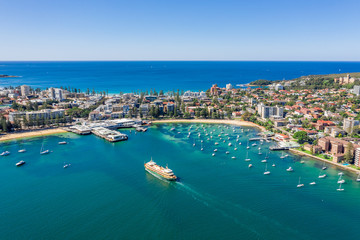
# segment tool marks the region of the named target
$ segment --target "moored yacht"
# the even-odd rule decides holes
[[[269,175],[270,173],[271,172],[267,170],[267,165],[266,163],[265,172],[264,170],[264,175]]]
[[[26,152],[26,149],[22,149],[18,150],[19,153],[23,153]]]
[[[66,164],[62,167],[65,168],[67,168],[72,165],[70,164]]]
[[[286,171],[291,172],[293,172],[294,171],[292,167],[290,165],[290,167],[286,169]]]
[[[16,162],[16,166],[20,166],[25,164],[26,162],[22,160],[20,161],[17,163]]]
[[[10,154],[10,152],[9,151],[5,151],[0,154],[2,156],[6,156]]]
[[[305,185],[300,183],[301,177],[299,177],[299,181],[297,187],[300,188],[304,186]]]
[[[245,159],[245,161],[250,161],[251,160],[248,156],[248,151]]]

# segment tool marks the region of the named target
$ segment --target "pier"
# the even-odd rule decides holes
[[[128,136],[119,132],[114,130],[110,130],[106,128],[102,127],[96,127],[91,130],[92,133],[110,142],[116,142],[126,140],[128,139]]]
[[[263,140],[267,142],[270,142],[268,141],[272,139],[271,138],[257,137],[253,138],[250,138],[249,141],[256,141]]]
[[[273,146],[268,148],[272,151],[273,151],[288,150],[291,148],[287,147],[277,146]]]

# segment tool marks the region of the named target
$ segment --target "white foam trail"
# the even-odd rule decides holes
[[[289,237],[293,234],[300,234],[297,229],[292,229],[288,227],[284,227],[281,223],[255,212],[247,208],[242,207],[241,205],[230,202],[225,200],[221,200],[215,197],[208,194],[203,194],[197,191],[193,188],[180,182],[176,182],[175,186],[179,189],[183,191],[192,196],[193,199],[198,201],[215,211],[220,212],[223,216],[228,218],[232,220],[237,224],[246,229],[254,234],[259,238],[262,238],[261,233],[261,228],[258,232],[256,229],[252,228],[248,225],[244,224],[235,216],[234,217],[234,212],[232,212],[223,208],[226,207],[236,209],[249,214],[256,219],[251,220],[247,217],[247,221],[258,222],[259,218],[266,223],[264,224],[271,224],[275,225],[277,229],[282,229],[283,232],[287,231]],[[313,239],[309,236],[307,236],[307,239]]]

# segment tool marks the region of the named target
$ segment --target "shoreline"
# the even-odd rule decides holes
[[[60,128],[57,128],[53,129],[38,130],[23,132],[6,134],[4,135],[0,135],[0,142],[22,138],[36,137],[44,135],[50,135],[59,133],[63,133],[68,132]]]
[[[303,152],[295,149],[289,149],[290,152],[297,154],[301,156],[305,156],[313,158],[320,161],[325,162],[338,167],[342,169],[347,170],[354,173],[359,174],[360,172],[360,170],[355,169],[351,167],[345,166],[339,163],[334,163],[336,162],[331,161],[306,153]]]
[[[157,120],[152,122],[155,123],[202,123],[223,124],[231,124],[239,126],[244,126],[255,127],[261,130],[261,131],[265,131],[267,130],[263,127],[254,123],[246,121],[236,120],[223,120],[203,119],[175,119],[171,120]],[[289,149],[291,152],[300,156],[305,156],[310,157],[316,160],[320,160],[320,161],[329,163],[330,164],[353,173],[359,174],[360,170],[355,169],[341,164],[326,160],[319,157],[314,156],[307,153],[302,152],[298,150],[293,149]]]
[[[239,126],[244,126],[255,127],[261,130],[261,131],[265,131],[267,130],[263,127],[259,125],[252,122],[245,121],[241,120],[228,120],[210,119],[171,119],[167,120],[156,120],[151,122],[155,124],[160,123],[198,123],[217,124],[231,124]]]

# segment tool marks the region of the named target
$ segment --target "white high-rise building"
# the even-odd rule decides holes
[[[226,90],[230,90],[234,88],[233,87],[231,83],[227,84],[226,85]]]
[[[348,133],[352,133],[354,128],[354,127],[359,125],[359,121],[354,119],[355,118],[350,117],[348,118],[344,118],[343,125],[343,130],[344,130]]]
[[[353,93],[357,95],[358,97],[360,94],[360,86],[359,85],[355,85],[353,89]]]
[[[267,106],[262,103],[258,105],[258,114],[263,118],[268,118],[274,116],[283,117],[284,112],[284,108],[282,107],[274,106],[276,107]]]
[[[275,90],[277,91],[285,89],[284,88],[280,83],[275,85]]]
[[[54,100],[62,101],[64,99],[63,94],[63,90],[59,88],[49,88],[49,97]]]
[[[21,96],[26,96],[30,95],[30,87],[26,85],[22,85],[21,88]]]

